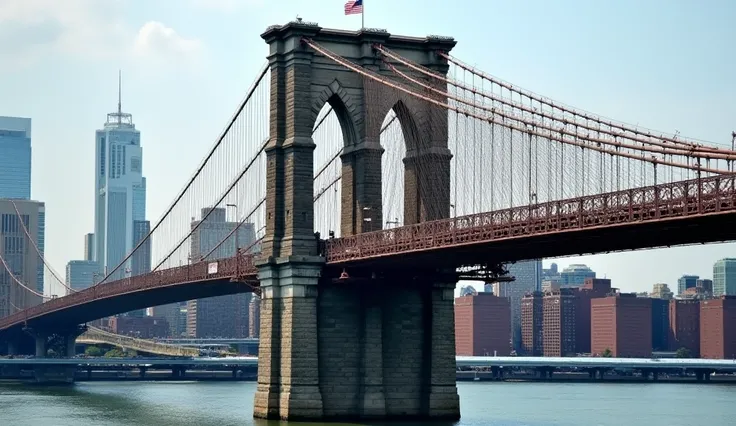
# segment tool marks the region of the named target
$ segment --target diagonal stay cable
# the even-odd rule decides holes
[[[11,199],[10,201],[15,211],[24,232],[27,237],[30,241],[36,252],[39,257],[44,265],[48,268],[54,278],[64,287],[69,290],[73,292],[77,292],[78,291],[69,286],[63,281],[61,280],[56,272],[46,260],[44,256],[41,252],[33,238],[31,236],[23,220],[19,210],[14,200]]]
[[[268,144],[269,140],[267,138],[262,144],[260,148],[257,152],[224,192],[214,205],[219,205],[228,195],[260,157],[260,153],[263,152]],[[214,211],[214,209],[209,209],[205,215],[201,219],[190,231],[187,235],[183,237],[177,245],[158,263],[156,267],[151,270],[155,271],[159,269],[158,268],[170,258],[172,254],[178,250],[187,240],[206,220]]]
[[[179,202],[191,187],[196,179],[222,143],[239,116],[254,94],[259,85],[269,70],[269,65],[267,62],[263,67],[259,75],[251,86],[247,94],[212,147],[210,151],[188,182],[161,218],[146,236],[126,255],[124,259],[98,283],[93,286],[93,287],[103,283],[124,264],[129,260],[132,256],[152,235],[162,224],[164,220],[168,217]]]

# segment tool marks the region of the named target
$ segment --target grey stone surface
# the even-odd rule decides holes
[[[323,29],[314,24],[294,23],[269,28],[262,36],[269,45],[271,73],[270,136],[267,148],[266,234],[259,271],[262,293],[258,383],[254,412],[255,417],[301,420],[372,418],[459,418],[459,405],[454,380],[454,311],[445,286],[435,287],[431,281],[417,285],[406,278],[378,280],[369,284],[335,284],[319,277],[324,260],[318,257],[314,233],[312,128],[322,107],[329,102],[343,126],[341,233],[345,236],[378,229],[382,226],[382,201],[380,127],[391,108],[398,114],[406,142],[405,224],[450,216],[450,153],[447,147],[447,114],[443,109],[347,70],[303,44],[305,37],[361,66],[389,78],[395,78],[373,49],[377,42],[399,54],[442,74],[449,69],[436,50],[451,51],[455,41],[435,37],[423,39],[394,36],[382,30],[366,30],[356,33]],[[428,82],[425,76],[411,71],[412,77]],[[364,215],[371,218],[369,229]]]

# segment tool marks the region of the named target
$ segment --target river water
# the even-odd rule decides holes
[[[629,383],[459,382],[458,386],[461,402],[461,426],[684,426],[702,425],[716,426],[736,424],[736,386],[711,384],[633,384]],[[293,424],[252,420],[252,403],[256,385],[252,382],[83,382],[70,387],[41,387],[16,384],[0,384],[0,425],[5,426],[215,426],[284,426]]]

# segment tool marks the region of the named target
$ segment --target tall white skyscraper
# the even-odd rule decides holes
[[[132,119],[132,114],[122,112],[119,80],[118,111],[108,114],[104,128],[96,131],[95,190],[95,258],[103,274],[110,273],[137,244],[141,238],[141,231],[150,227],[145,218],[146,206],[146,180],[142,173],[142,148],[140,142],[140,132],[136,129]],[[146,262],[131,258],[111,276],[110,281],[128,276],[148,272],[145,267],[150,268],[150,259]],[[149,257],[151,250],[144,250]]]

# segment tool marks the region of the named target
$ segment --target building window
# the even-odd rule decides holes
[[[105,137],[101,137],[100,140],[100,176],[104,176],[105,174],[106,151],[106,142]]]

